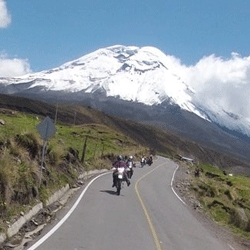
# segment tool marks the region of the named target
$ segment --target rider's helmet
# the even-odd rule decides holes
[[[123,159],[122,155],[119,155],[117,158],[118,161],[121,161]]]

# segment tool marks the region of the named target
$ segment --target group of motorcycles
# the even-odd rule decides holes
[[[134,170],[132,170],[136,167],[136,163],[133,160],[133,156],[131,156],[128,158],[123,159],[123,157],[118,155],[117,160],[113,165],[112,167],[113,173],[113,187],[116,187],[117,191],[117,195],[120,195],[123,183],[126,182],[128,186],[130,185],[130,181],[132,177]],[[141,166],[142,167],[147,164],[150,166],[153,162],[153,159],[151,155],[150,157],[147,158],[143,156],[140,162]]]
[[[142,167],[143,167],[148,164],[150,167],[153,163],[153,158],[151,154],[149,157],[145,157],[145,156],[142,157],[140,162],[141,166]]]

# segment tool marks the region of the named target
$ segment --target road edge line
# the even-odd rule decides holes
[[[108,173],[104,173],[97,176],[90,181],[84,189],[74,204],[71,208],[59,222],[47,233],[40,239],[34,244],[29,248],[26,250],[34,250],[38,247],[44,242],[54,233],[57,231],[73,212],[74,211],[81,200],[83,196],[89,187],[95,180],[104,175],[109,174],[109,171]]]

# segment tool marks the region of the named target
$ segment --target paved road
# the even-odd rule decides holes
[[[79,193],[73,202],[78,202],[76,206],[71,207],[71,203],[66,207],[64,216],[68,217],[66,221],[60,225],[60,220],[55,229],[53,224],[46,229],[35,244],[27,249],[50,250],[111,250],[115,249],[124,250],[221,250],[232,250],[229,245],[220,241],[199,222],[175,194],[171,187],[171,181],[177,165],[171,161],[160,156],[151,167],[147,166],[143,168],[136,168],[130,187],[125,186],[121,191],[121,195],[117,196],[114,188],[111,187],[111,173],[105,174],[89,183],[90,185]],[[71,215],[67,214],[67,209],[71,209]]]

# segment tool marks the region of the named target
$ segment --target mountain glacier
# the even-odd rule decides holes
[[[196,96],[196,91],[189,86],[184,79],[177,75],[173,69],[169,67],[169,60],[167,56],[157,48],[151,47],[141,47],[116,45],[111,47],[103,48],[72,61],[66,63],[57,68],[13,78],[0,78],[0,93],[16,94],[38,88],[41,93],[52,92],[62,92],[66,95],[69,93],[88,93],[93,93],[98,92],[103,93],[108,97],[112,97],[131,102],[140,103],[151,106],[154,105],[160,105],[166,101],[173,105],[177,105],[182,109],[195,114],[208,121],[213,122],[222,127],[250,136],[250,121],[240,116],[229,111],[215,103],[205,104],[200,101]]]

